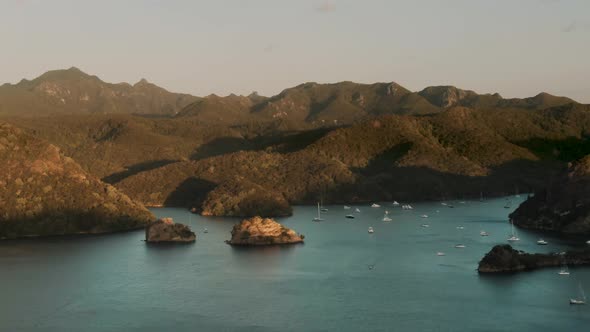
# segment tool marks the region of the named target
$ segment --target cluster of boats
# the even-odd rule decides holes
[[[580,284],[580,298],[570,298],[570,304],[577,305],[586,304],[586,298]],[[317,209],[317,216],[313,218],[313,221],[323,221],[321,213],[329,211],[326,207],[322,207],[321,202],[318,202]],[[506,241],[513,242],[520,241],[513,224],[512,220],[510,220],[511,228],[511,234]],[[404,210],[413,210],[413,207],[409,204],[401,204],[395,200],[391,206],[400,207]],[[564,259],[564,263],[558,274],[565,276],[570,274]],[[389,222],[393,221],[388,210],[385,210],[382,219],[383,222]],[[354,208],[354,212],[345,215],[345,218],[350,219],[354,219],[356,214],[361,212],[359,208]],[[541,238],[536,241],[537,245],[548,245],[549,242]],[[466,244],[459,243],[454,246],[455,248],[460,249],[466,248]],[[489,236],[490,234],[484,230],[480,230],[480,236],[485,237]],[[449,208],[455,208],[452,204],[444,202],[440,204]],[[375,233],[374,227],[368,227],[368,233],[371,234]],[[374,203],[369,207],[374,208],[381,208],[380,204]],[[344,205],[344,210],[353,210],[351,206]],[[427,228],[431,226],[424,222],[420,227]],[[445,256],[445,252],[437,252],[436,256]],[[511,203],[509,200],[504,207],[509,208],[511,207]],[[422,214],[420,218],[428,218],[428,214]],[[457,226],[457,230],[463,230],[464,226]],[[585,243],[590,244],[590,240]],[[461,202],[459,203],[463,204],[466,202]]]

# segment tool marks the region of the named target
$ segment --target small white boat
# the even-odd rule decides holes
[[[422,224],[421,227],[426,228],[430,227],[430,225],[428,224]]]
[[[563,263],[561,268],[559,272],[557,273],[560,275],[570,275],[570,274],[565,257],[563,257]],[[566,253],[562,253],[562,257],[564,254]]]
[[[507,241],[512,242],[519,241],[520,239],[516,234],[514,227],[514,225],[511,221],[510,223],[511,225],[511,229],[512,233],[511,235],[507,240]]]
[[[368,228],[368,233],[374,233],[374,229],[371,227]]]
[[[373,208],[379,208],[382,207],[378,204],[374,203],[370,206]]]
[[[455,245],[455,248],[463,248],[467,247],[463,244],[459,244]]]
[[[360,209],[356,208],[355,211],[356,213],[360,213],[361,212]]]
[[[313,220],[315,222],[323,221],[324,219],[321,218],[321,215],[320,204],[318,201],[317,208],[317,217],[314,217]]]
[[[481,230],[483,231],[480,231],[480,236],[489,236],[489,233],[485,231]]]
[[[572,305],[582,305],[586,304],[586,299],[585,294],[582,287],[581,286],[580,282],[578,285],[579,287],[579,292],[580,297],[576,299],[571,298],[569,303]]]
[[[205,233],[208,233],[208,229],[206,228],[205,227],[203,232]]]
[[[393,219],[389,217],[388,218],[389,213],[386,209],[384,216],[382,220],[385,222],[391,222]]]
[[[437,252],[437,254],[436,252],[437,256],[445,256],[445,253],[443,252]]]
[[[466,202],[464,201],[460,201],[459,204],[466,204]]]
[[[460,230],[463,230],[465,228],[462,226],[457,226],[456,228]]]
[[[539,239],[537,242],[538,245],[547,245],[548,243],[547,241],[543,239]]]
[[[413,207],[412,206],[408,204],[407,207],[409,210],[413,210]]]
[[[344,209],[347,210],[351,209],[351,207],[350,206],[346,206],[345,204]]]
[[[392,205],[394,206],[398,206],[401,204],[399,202],[395,201],[393,201]]]
[[[428,218],[428,215],[424,214],[420,216],[422,217],[420,218]]]
[[[590,245],[590,240],[589,240],[585,242],[587,243],[586,244]]]
[[[353,219],[356,217],[354,215],[350,214],[349,214],[345,216],[345,218],[349,219]]]
[[[442,201],[441,205],[446,206],[447,206],[447,203],[443,202]]]

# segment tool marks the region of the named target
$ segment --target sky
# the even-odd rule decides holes
[[[248,94],[255,91],[262,95],[274,95],[286,88],[306,82],[328,83],[342,81],[365,83],[394,81],[415,92],[431,85],[452,85],[482,93],[500,93],[504,98],[533,96],[542,91],[570,97],[581,102],[590,103],[590,3],[586,0],[312,0],[94,0],[0,0],[0,82],[16,83],[23,78],[31,79],[50,69],[63,69],[75,66],[108,82],[136,82],[144,78],[171,91],[189,93],[200,96],[211,94]]]

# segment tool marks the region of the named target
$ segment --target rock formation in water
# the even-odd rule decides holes
[[[156,218],[142,205],[133,201],[113,187],[87,173],[73,160],[61,154],[58,148],[25,133],[20,129],[0,122],[0,239],[39,236],[74,234],[94,234],[143,228]]]
[[[571,266],[576,265],[590,265],[590,248],[579,251],[571,251],[564,253],[538,254],[531,254],[516,250],[509,245],[496,245],[483,258],[479,263],[478,268],[478,273],[499,273],[516,272],[541,268],[546,267],[555,267],[566,263]]]
[[[168,243],[172,242],[183,243],[188,243],[193,242],[197,239],[195,233],[191,231],[189,227],[185,225],[177,223],[174,223],[172,218],[162,218],[146,227],[146,242],[151,243]]]
[[[232,237],[227,243],[234,245],[254,246],[303,243],[304,236],[290,229],[283,226],[274,220],[272,219],[258,217],[254,217],[249,219],[246,219],[234,226],[231,232]]]
[[[559,232],[566,234],[590,234],[590,156],[586,156],[570,166],[566,172],[553,180],[547,188],[526,200],[523,204],[510,215],[515,224],[523,228]]]
[[[233,180],[227,181],[208,193],[207,197],[202,206],[202,215],[209,216],[254,217],[252,216],[273,217],[279,217],[292,215],[292,209],[291,207],[281,192],[271,190],[247,180],[242,177],[236,176]]]

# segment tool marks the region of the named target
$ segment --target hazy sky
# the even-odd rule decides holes
[[[191,1],[121,0],[0,0],[0,82],[17,82],[22,78],[33,78],[48,70],[75,66],[108,82],[135,82],[143,77],[170,90],[198,95],[258,92],[265,95],[276,94],[285,88],[309,81],[332,82],[347,80],[359,82],[394,81],[412,90],[419,90],[428,85],[453,85],[483,93],[499,92],[505,97],[531,96],[543,91],[590,103],[590,0],[406,0],[195,0]]]

